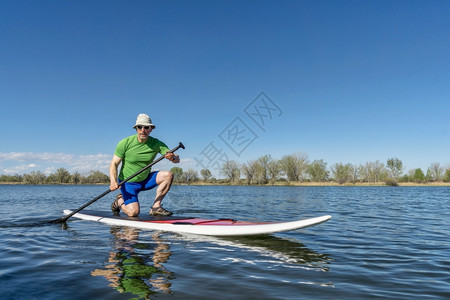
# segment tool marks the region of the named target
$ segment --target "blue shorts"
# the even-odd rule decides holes
[[[127,205],[134,202],[138,202],[138,192],[152,189],[157,186],[156,179],[157,175],[159,171],[154,171],[156,172],[151,172],[148,177],[144,181],[138,182],[126,182],[122,185],[121,186],[121,190],[122,196],[124,200],[125,205]],[[120,184],[120,179],[119,182]]]

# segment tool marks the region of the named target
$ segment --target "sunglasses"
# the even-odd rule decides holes
[[[139,130],[143,129],[143,128],[147,130],[150,129],[150,126],[146,126],[138,125],[135,127],[139,129]]]

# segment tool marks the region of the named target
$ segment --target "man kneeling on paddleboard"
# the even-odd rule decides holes
[[[137,133],[120,141],[116,147],[114,155],[110,165],[109,176],[110,174],[110,190],[113,191],[119,189],[119,183],[152,162],[158,153],[174,163],[179,163],[180,159],[178,155],[167,151],[171,150],[164,143],[157,139],[149,136],[155,126],[149,116],[145,114],[139,114],[134,127]],[[139,192],[151,189],[158,186],[154,203],[150,211],[150,215],[170,216],[172,213],[162,207],[161,202],[171,187],[173,179],[173,174],[169,171],[158,171],[152,172],[148,169],[121,185],[121,192],[116,197],[111,206],[113,213],[118,215],[121,210],[129,216],[137,216],[140,212],[140,207],[138,199]],[[122,163],[119,175],[117,177],[119,163]]]

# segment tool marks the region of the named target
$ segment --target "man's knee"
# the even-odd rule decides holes
[[[127,209],[126,214],[130,217],[135,217],[139,215],[140,211],[140,209],[139,208],[129,207],[131,208]]]
[[[166,181],[172,182],[171,181],[173,180],[173,176],[172,172],[168,171],[160,171],[158,174],[158,179],[160,180],[156,180],[160,183]]]
[[[128,216],[133,217],[138,216],[140,212],[140,206],[138,202],[134,202],[125,206],[123,210]]]

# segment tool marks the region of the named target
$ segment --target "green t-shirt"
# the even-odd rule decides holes
[[[118,179],[123,180],[137,172],[152,162],[158,153],[163,155],[170,150],[164,143],[157,139],[149,136],[145,143],[140,143],[137,138],[137,134],[126,138],[120,141],[117,146],[114,154],[122,159],[122,164]],[[146,179],[151,171],[151,168],[150,168],[128,181],[133,182],[139,182]]]

